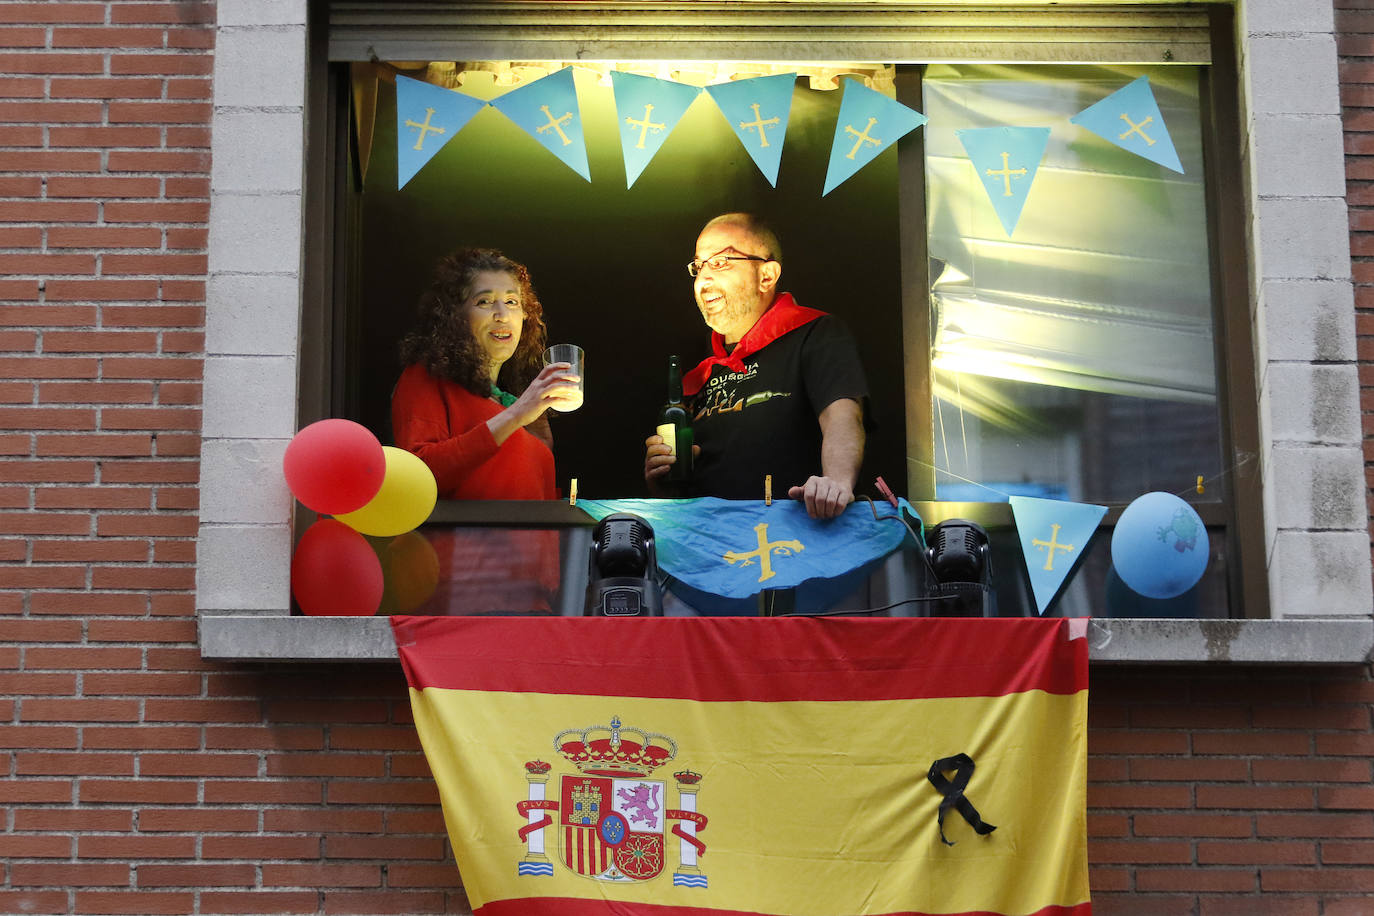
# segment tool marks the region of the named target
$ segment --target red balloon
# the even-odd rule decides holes
[[[288,487],[299,501],[317,513],[335,515],[356,511],[373,499],[381,488],[386,472],[385,453],[376,436],[360,424],[345,419],[327,419],[310,424],[296,434],[288,445],[283,460],[283,468]]]
[[[322,519],[310,526],[297,545],[292,559],[291,578],[292,593],[303,612],[308,615],[366,616],[375,614],[380,605],[384,587],[384,579],[380,561],[364,537],[348,526],[334,519]]]

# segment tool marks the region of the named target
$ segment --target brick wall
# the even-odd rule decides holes
[[[196,1],[0,2],[0,753],[0,913],[467,913],[397,667],[211,665],[198,657],[193,601],[214,7]],[[1364,670],[1094,669],[1090,809],[1093,880],[1098,913],[1321,916],[1374,913],[1374,791],[1370,769],[1373,686]],[[1350,158],[1350,197],[1363,360],[1374,362],[1366,230],[1374,227],[1362,158],[1374,20],[1353,9],[1340,14]]]

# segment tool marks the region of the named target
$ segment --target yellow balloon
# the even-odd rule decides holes
[[[437,485],[432,473],[422,460],[410,452],[391,446],[384,446],[385,474],[381,487],[376,496],[361,508],[353,512],[336,516],[338,520],[364,534],[379,537],[393,537],[412,530],[424,522],[432,512],[437,500]]]

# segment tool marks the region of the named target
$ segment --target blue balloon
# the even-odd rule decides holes
[[[1209,556],[1209,539],[1201,519],[1195,510],[1178,496],[1163,492],[1151,492],[1138,497],[1124,511],[1115,528],[1111,544],[1112,561],[1118,575],[1130,589],[1149,598],[1164,599],[1176,597],[1194,586],[1205,571]]]

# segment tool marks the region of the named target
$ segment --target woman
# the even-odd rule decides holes
[[[420,300],[418,327],[401,342],[402,361],[407,365],[392,396],[392,422],[395,444],[417,455],[433,470],[441,499],[551,499],[557,497],[551,435],[545,411],[560,404],[576,382],[565,362],[542,367],[546,338],[541,305],[533,290],[527,268],[493,249],[465,248],[438,262],[430,285]]]
[[[441,259],[419,304],[419,326],[400,343],[405,368],[392,396],[392,424],[395,444],[418,455],[435,474],[440,499],[556,499],[552,437],[545,410],[558,406],[577,383],[568,363],[541,366],[546,338],[541,306],[533,290],[527,268],[496,251],[468,247]],[[426,529],[440,563],[440,586],[418,613],[463,613],[547,612],[559,584],[559,549],[557,532],[484,529]]]

